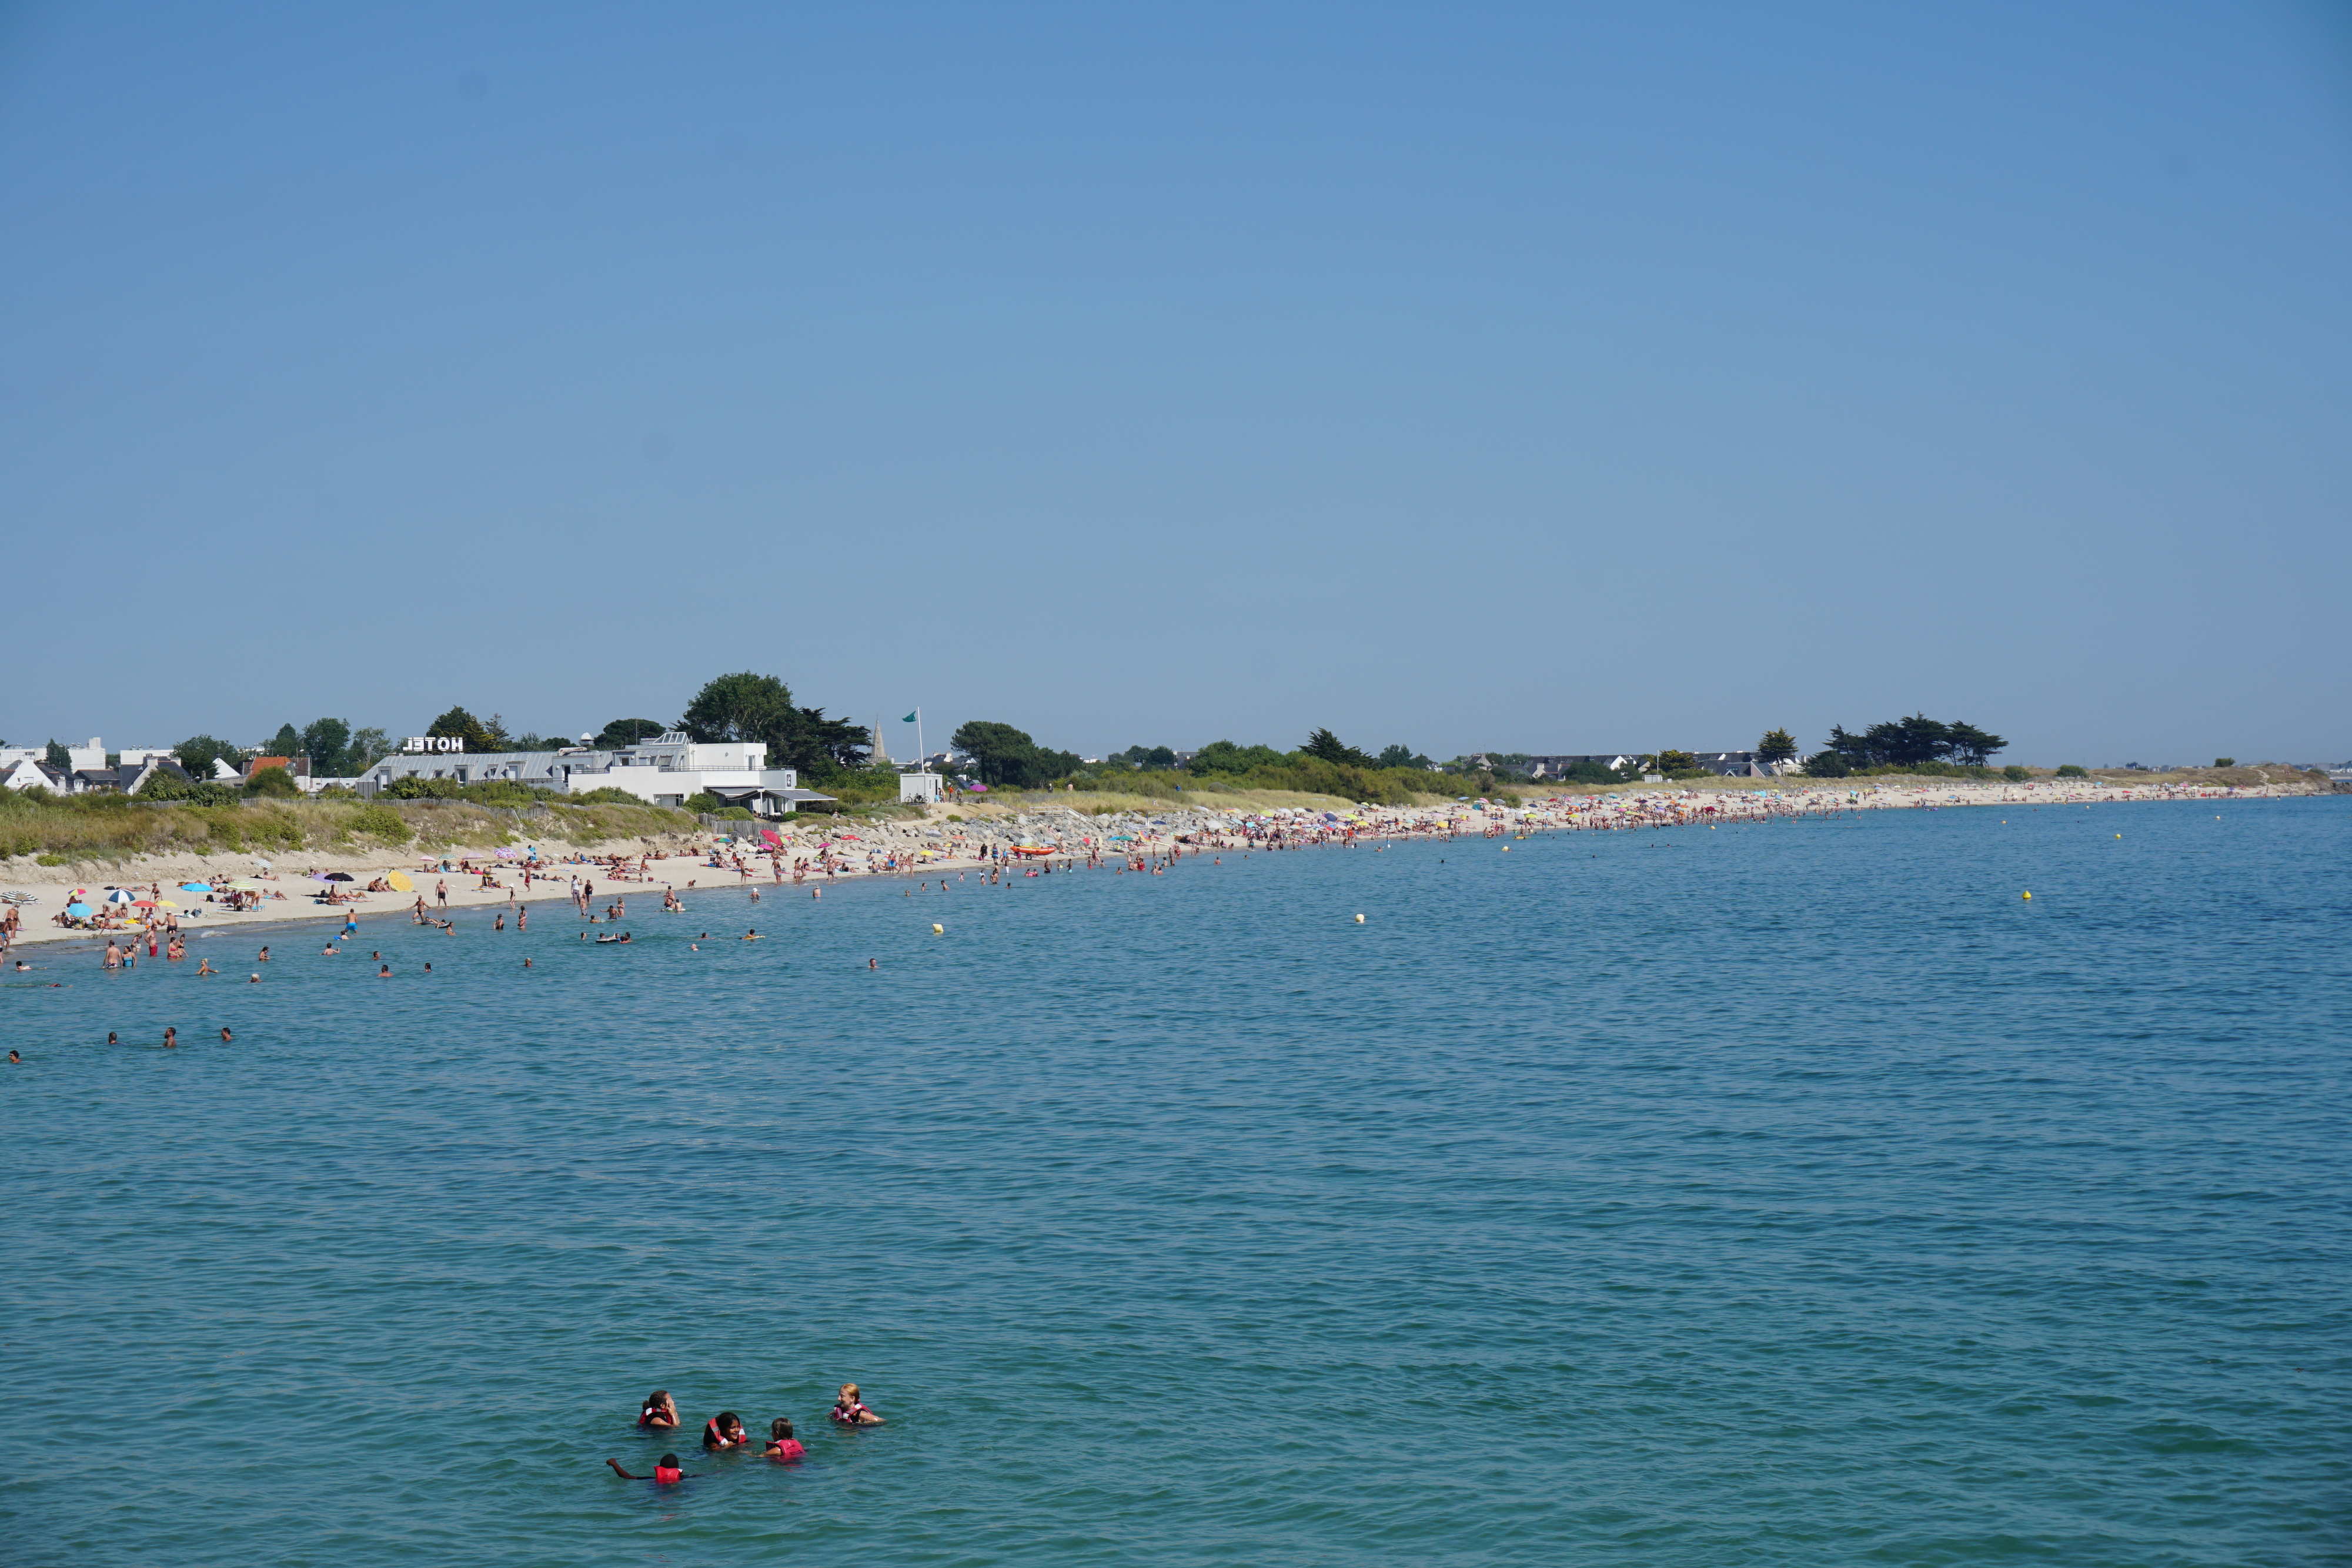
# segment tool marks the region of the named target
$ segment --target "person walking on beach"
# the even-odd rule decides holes
[[[438,906],[446,908],[448,901],[448,894],[446,880],[436,880],[436,900]]]

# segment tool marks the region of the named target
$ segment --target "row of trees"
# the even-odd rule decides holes
[[[1823,749],[1807,761],[1806,771],[1817,777],[1842,777],[1873,768],[1915,768],[1937,764],[1967,768],[1982,768],[2007,745],[2005,739],[1965,722],[1945,723],[1918,715],[1875,724],[1857,736],[1834,725]]]

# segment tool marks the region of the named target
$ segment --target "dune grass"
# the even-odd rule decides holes
[[[693,833],[698,825],[686,813],[637,802],[539,803],[519,809],[451,800],[249,800],[223,805],[145,801],[116,794],[58,798],[42,790],[0,790],[0,863],[11,859],[46,866],[119,862],[143,856],[289,853],[303,850],[352,856],[415,849],[488,848],[541,839],[583,847]]]

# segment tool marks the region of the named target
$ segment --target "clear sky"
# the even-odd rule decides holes
[[[2118,5],[30,5],[0,6],[0,570],[7,614],[0,738],[249,739],[325,715],[410,733],[454,702],[541,731],[676,716],[704,678],[740,667],[782,674],[803,701],[870,718],[1001,719],[1066,748],[1300,741],[1310,726],[1431,752],[1744,747],[1778,724],[1802,740],[1916,710],[1998,730],[2029,763],[2352,755],[2345,594],[2352,580],[2352,40],[2341,6]]]

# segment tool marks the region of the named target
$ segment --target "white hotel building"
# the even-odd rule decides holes
[[[764,743],[697,743],[675,730],[650,741],[613,750],[580,748],[546,752],[464,753],[423,748],[439,744],[419,737],[407,742],[411,748],[378,761],[354,782],[361,795],[373,797],[398,778],[447,779],[461,784],[505,780],[571,794],[614,788],[656,805],[678,807],[696,794],[708,793],[765,818],[788,814],[804,801],[827,801],[833,798],[798,788],[796,769],[766,768]]]

